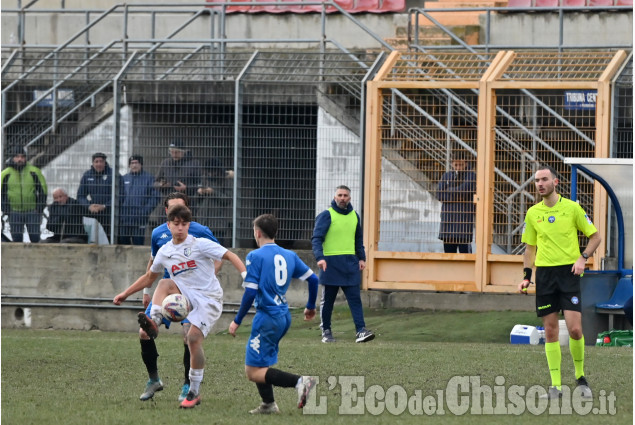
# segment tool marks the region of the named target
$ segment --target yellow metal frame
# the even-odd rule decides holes
[[[458,55],[446,54],[443,65],[456,66],[456,75],[466,72],[464,79],[446,78],[441,72],[417,79],[417,72],[407,69],[439,61],[439,53],[429,57],[422,53],[392,52],[374,79],[367,84],[367,127],[364,206],[365,216],[364,240],[367,251],[367,267],[364,273],[363,288],[377,290],[418,290],[513,293],[522,277],[522,255],[491,255],[493,211],[495,125],[496,113],[496,91],[500,89],[580,89],[597,90],[596,119],[596,158],[605,158],[609,156],[611,80],[627,56],[625,50],[614,52],[565,53],[551,52],[525,52],[499,51],[479,79],[474,78],[474,68],[462,65],[469,55],[464,53]],[[381,156],[382,89],[429,89],[433,88],[461,89],[478,88],[477,188],[474,198],[476,205],[475,254],[458,254],[378,251],[381,178]],[[594,218],[599,231],[604,235],[606,228],[607,195],[597,182],[595,188]],[[590,263],[592,268],[598,269],[600,253],[605,251],[604,242]],[[474,54],[474,62],[483,62]],[[588,64],[594,58],[600,58],[596,63]]]

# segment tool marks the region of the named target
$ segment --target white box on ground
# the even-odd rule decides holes
[[[532,326],[523,325],[515,325],[510,334],[510,344],[526,344],[537,345],[539,344],[540,336],[539,332],[536,327]]]
[[[569,335],[565,320],[559,320],[559,341],[561,346],[568,346],[569,344]]]

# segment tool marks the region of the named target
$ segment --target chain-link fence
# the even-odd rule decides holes
[[[75,52],[49,56],[25,77],[24,72],[40,62],[38,57],[22,56],[14,59],[6,75],[19,83],[8,83],[3,94],[5,105],[5,158],[13,165],[14,151],[26,149],[28,161],[41,169],[49,190],[41,238],[53,241],[64,239],[72,220],[75,231],[84,224],[83,239],[93,243],[148,244],[151,230],[165,220],[163,200],[171,191],[186,193],[195,219],[210,228],[224,246],[253,247],[252,219],[263,213],[274,213],[281,221],[277,239],[282,245],[308,248],[316,213],[327,207],[335,187],[342,183],[353,187],[361,198],[360,127],[362,108],[362,82],[378,54],[361,53],[359,58],[342,52],[216,52],[204,47],[189,51],[165,51],[131,55],[127,57],[103,51],[83,63]],[[20,222],[9,214],[5,236],[20,239]],[[54,188],[63,191],[72,205],[76,199],[80,206],[71,210],[53,199]],[[336,173],[317,171],[319,149],[321,164],[341,160]],[[2,210],[7,214],[18,209],[18,200],[6,198]],[[35,232],[28,232],[31,239],[37,239]],[[50,69],[57,70],[52,80]],[[14,179],[6,182],[15,187]]]

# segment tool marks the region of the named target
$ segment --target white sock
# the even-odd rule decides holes
[[[191,368],[189,373],[190,383],[190,391],[191,391],[196,395],[198,395],[200,385],[203,379],[204,373],[204,369],[193,369]]]
[[[150,318],[156,322],[158,318],[159,323],[163,317],[161,311],[161,305],[153,304],[150,311]]]

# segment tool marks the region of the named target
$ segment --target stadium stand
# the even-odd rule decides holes
[[[405,0],[336,0],[335,2],[345,10],[351,13],[377,13],[404,12],[406,8]],[[243,5],[229,6],[226,9],[226,13],[312,13],[321,12],[323,6],[314,4],[306,5],[287,5],[285,0],[278,0],[276,5],[248,6]],[[338,10],[333,7],[327,7],[327,13],[334,13]],[[206,0],[211,4],[221,2],[218,0]],[[239,3],[244,2],[244,0],[232,0],[232,3]],[[257,2],[268,2],[265,0],[254,0]]]
[[[586,5],[586,0],[562,0],[562,6],[571,7],[585,7]]]
[[[535,0],[534,6],[537,7],[556,7],[560,6],[560,0]]]
[[[526,8],[533,7],[533,0],[509,0],[508,5],[508,7],[513,8]]]

